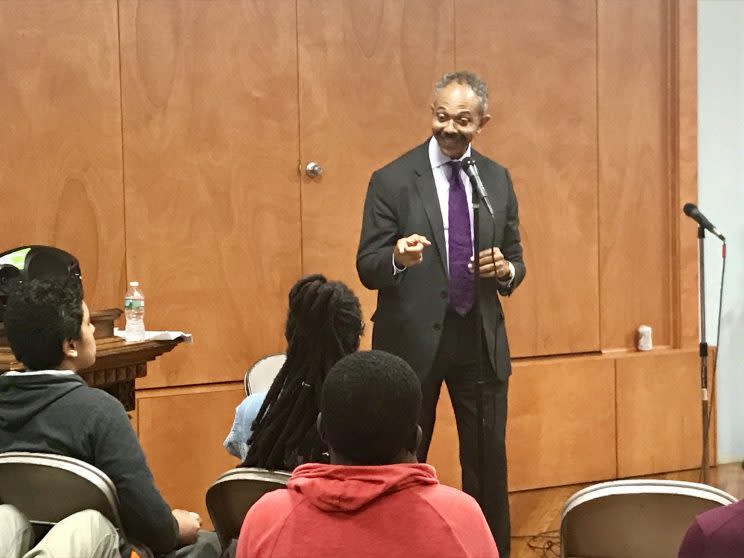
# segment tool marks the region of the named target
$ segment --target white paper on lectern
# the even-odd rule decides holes
[[[172,341],[181,339],[184,343],[191,344],[193,343],[193,338],[192,334],[179,331],[145,331],[143,340],[148,341],[161,340]],[[114,331],[114,335],[126,339],[125,331],[115,327]]]

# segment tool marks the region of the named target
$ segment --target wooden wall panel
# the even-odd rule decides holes
[[[614,478],[616,474],[615,417],[615,374],[613,360],[598,358],[560,359],[517,363],[511,378],[507,438],[508,469],[510,491]]]
[[[672,288],[671,266],[672,231],[670,212],[672,170],[670,166],[671,120],[668,84],[668,1],[652,0],[643,3],[600,0],[598,4],[598,51],[600,254],[600,284],[602,349],[633,348],[638,325],[652,325],[655,345],[671,345]]]
[[[155,366],[140,387],[212,382],[241,378],[246,368],[261,356],[283,350],[283,329],[287,292],[300,274],[300,206],[297,170],[298,136],[295,3],[291,0],[186,2],[121,0],[120,8],[128,276],[142,282],[147,299],[147,326],[154,329],[180,329],[194,333],[194,348],[177,351]]]
[[[201,515],[207,528],[211,528],[205,504],[206,490],[221,473],[238,465],[238,460],[227,453],[222,446],[233,420],[235,407],[244,397],[243,385],[237,383],[187,388],[175,388],[141,391],[137,394],[139,437],[157,486],[171,507],[196,511]]]
[[[505,304],[513,357],[590,351],[599,349],[597,202],[596,9],[594,1],[576,0],[556,2],[549,0],[463,0],[457,2],[456,41],[456,68],[473,69],[489,83],[491,121],[473,145],[510,169],[520,205],[521,226],[527,269],[526,283]]]
[[[622,477],[695,468],[700,466],[701,456],[701,405],[699,359],[695,350],[689,350],[645,355],[633,355],[617,360],[617,395],[618,474]]]
[[[675,328],[675,346],[690,347],[697,345],[699,338],[697,253],[696,226],[681,214],[681,208],[686,203],[697,199],[697,0],[682,0],[677,4],[676,19],[671,23],[677,26],[677,41],[676,76],[673,85],[677,93],[676,107],[678,120],[676,156],[678,161],[677,186],[674,193],[672,210],[679,226],[672,229],[676,237],[675,270],[679,286],[674,299],[677,304]]]
[[[319,271],[346,281],[361,294],[368,319],[375,296],[358,285],[354,265],[363,198],[371,171],[424,140],[430,132],[429,100],[432,84],[444,71],[472,67],[490,83],[492,121],[474,145],[511,169],[520,201],[528,268],[527,283],[507,305],[513,355],[522,356],[628,348],[641,321],[653,325],[656,345],[693,346],[697,339],[694,225],[679,218],[680,205],[696,197],[696,7],[695,0],[634,2],[607,0],[479,0],[267,1],[10,0],[0,3],[0,150],[0,186],[3,220],[0,249],[28,242],[52,243],[80,257],[91,307],[120,306],[126,277],[142,280],[148,299],[148,327],[191,330],[197,341],[154,362],[140,388],[238,380],[252,360],[281,349],[286,293],[301,272]],[[509,443],[511,487],[517,489],[614,477],[614,358],[591,358],[517,361],[510,394]],[[204,490],[217,474],[236,463],[220,448],[243,384],[215,384],[195,388],[140,390],[134,420],[157,478],[171,504],[203,511]],[[620,358],[617,388],[620,475],[696,465],[699,399],[689,354],[653,353]],[[445,483],[460,484],[454,419],[444,390],[432,456]],[[298,163],[314,160],[325,166],[322,179],[298,177]],[[683,386],[680,401],[668,401],[671,386]],[[671,430],[661,441],[649,437],[663,427]]]
[[[696,349],[607,355],[516,361],[511,379],[507,436],[510,490],[514,491],[687,469],[699,467],[701,438],[699,361]],[[437,412],[437,421],[429,459],[444,484],[460,487],[460,474],[457,433],[454,416],[448,397],[443,389]],[[715,464],[715,416],[711,423],[710,442],[711,464]]]
[[[43,0],[33,2],[11,1],[0,2],[0,119],[0,205],[3,209],[0,230],[0,252],[24,244],[50,244],[68,251],[80,260],[88,304],[93,308],[108,308],[121,305],[123,294],[124,240],[124,218],[122,192],[121,131],[119,93],[119,62],[115,3],[105,0],[85,2]]]
[[[444,0],[378,0],[362,2],[298,0],[298,26],[300,97],[301,162],[316,161],[324,167],[323,178],[311,179],[302,175],[303,273],[322,272],[330,278],[344,280],[361,298],[365,319],[369,320],[374,310],[376,292],[366,290],[357,279],[355,264],[365,193],[372,172],[412,148],[424,142],[431,133],[430,103],[433,84],[445,72],[452,68],[454,60],[453,4]],[[369,345],[371,335],[364,342]]]

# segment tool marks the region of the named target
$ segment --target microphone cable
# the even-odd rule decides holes
[[[721,277],[719,295],[719,301],[717,321],[716,344],[715,356],[713,360],[713,367],[710,379],[710,403],[707,414],[704,418],[703,433],[703,449],[709,444],[709,435],[711,419],[716,405],[716,380],[718,368],[718,361],[720,353],[721,324],[725,278],[727,251],[727,247],[726,240],[722,240],[722,258]],[[704,463],[701,458],[700,483],[702,480]],[[717,462],[717,458],[713,461]]]

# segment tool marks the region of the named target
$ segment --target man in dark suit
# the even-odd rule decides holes
[[[498,295],[509,296],[525,276],[519,230],[518,207],[508,170],[471,149],[471,141],[491,118],[487,111],[488,93],[486,84],[470,72],[448,73],[436,84],[431,108],[433,137],[372,174],[366,199],[357,262],[358,275],[365,286],[378,291],[377,308],[373,318],[373,347],[399,355],[411,365],[421,380],[424,399],[420,420],[424,438],[418,452],[419,461],[426,461],[442,381],[446,381],[455,413],[460,444],[463,489],[471,495],[479,496],[476,401],[478,374],[477,370],[472,255],[477,251],[481,278],[480,297],[482,348],[485,440],[484,495],[481,505],[493,533],[501,556],[509,557],[510,539],[505,443],[508,380],[511,368],[504,318]],[[493,220],[485,210],[480,211],[480,250],[473,251],[471,189],[460,161],[469,155],[474,158],[493,209]]]

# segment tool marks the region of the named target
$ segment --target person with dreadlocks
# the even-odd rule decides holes
[[[342,282],[328,281],[323,275],[316,274],[302,278],[290,290],[285,335],[287,343],[286,360],[267,393],[250,395],[237,407],[235,420],[224,445],[228,452],[243,460],[243,465],[288,470],[308,461],[328,461],[327,450],[318,433],[314,423],[318,414],[321,389],[328,370],[341,358],[358,350],[363,327],[360,303],[355,294]]]

